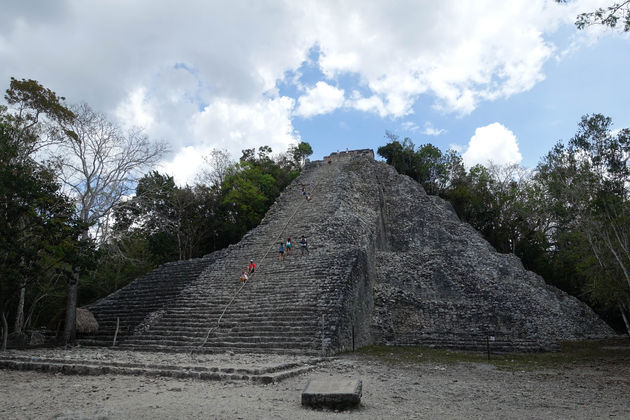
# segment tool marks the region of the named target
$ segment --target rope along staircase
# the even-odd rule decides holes
[[[301,206],[299,205],[284,225],[280,233],[273,237],[270,244],[263,256],[259,259],[253,261],[259,261],[254,272],[249,274],[249,277],[244,281],[225,308],[217,320],[217,325],[209,329],[207,334],[203,342],[199,347],[203,348],[207,342],[210,335],[212,333],[218,329],[225,313],[249,281],[253,280],[253,277],[262,269],[264,260],[265,260],[271,250],[275,248],[279,250],[280,242],[285,243],[284,240],[286,229],[289,224],[297,213]],[[305,186],[301,191],[305,191],[309,194],[309,199],[315,191],[317,184],[311,184],[307,191]],[[305,192],[302,193],[304,199],[302,203],[307,202]],[[292,251],[290,249],[284,249],[287,254]],[[297,248],[292,252],[297,253]],[[300,248],[300,256],[303,252]]]
[[[330,255],[320,230],[335,209],[330,205],[333,183],[340,168],[336,165],[329,166],[322,163],[310,165],[281,195],[258,227],[251,231],[237,244],[202,258],[163,265],[110,296],[88,307],[94,314],[100,325],[99,333],[79,340],[84,345],[111,345],[118,318],[120,322],[117,347],[129,349],[196,352],[233,351],[320,354],[322,347],[322,316],[325,311],[325,295],[332,289],[327,278],[340,274],[340,270],[327,270]],[[290,254],[285,253],[284,261],[278,261],[272,250],[291,236],[294,246]],[[239,275],[251,258],[258,264],[256,271],[247,282],[239,284]],[[309,242],[309,254],[300,255],[299,239],[303,234]],[[301,193],[300,185],[312,186],[313,198],[308,202]],[[259,260],[252,258],[264,250]]]

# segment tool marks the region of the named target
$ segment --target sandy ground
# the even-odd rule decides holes
[[[319,364],[317,370],[270,385],[257,385],[236,381],[220,382],[163,378],[106,375],[102,376],[71,376],[25,371],[0,370],[0,419],[50,418],[55,419],[170,419],[193,418],[232,419],[319,419],[324,418],[417,419],[463,418],[538,419],[559,418],[563,419],[630,418],[630,366],[602,365],[537,371],[501,370],[492,365],[483,363],[435,364],[387,364],[366,356],[344,355]],[[361,379],[363,383],[362,405],[356,409],[338,412],[303,408],[300,402],[301,393],[308,379],[332,376]],[[245,364],[249,356],[239,356]]]

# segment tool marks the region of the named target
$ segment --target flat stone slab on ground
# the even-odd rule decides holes
[[[313,379],[309,380],[302,394],[302,405],[314,407],[341,408],[346,408],[356,406],[360,403],[362,392],[362,381],[354,379],[340,378],[331,377],[329,378]]]

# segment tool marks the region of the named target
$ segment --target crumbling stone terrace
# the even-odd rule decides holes
[[[248,233],[238,244],[198,259],[166,264],[138,279],[117,292],[87,307],[100,324],[99,333],[80,339],[83,345],[110,346],[116,334],[116,345],[123,349],[199,352],[260,352],[326,355],[375,343],[398,345],[422,345],[466,349],[484,349],[491,336],[496,351],[535,351],[552,349],[559,340],[610,337],[614,332],[584,303],[545,283],[541,277],[524,269],[516,256],[497,253],[471,226],[460,221],[448,203],[435,196],[428,196],[419,184],[384,163],[375,161],[371,149],[334,153],[320,161],[308,163],[302,174],[282,193],[259,226]],[[238,277],[251,258],[259,265],[256,274],[241,289]],[[295,248],[279,262],[277,245],[291,236]],[[309,253],[301,256],[298,242],[302,234],[308,239]],[[302,186],[313,192],[311,201],[303,199]]]

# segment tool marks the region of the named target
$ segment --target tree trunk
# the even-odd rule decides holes
[[[48,294],[44,294],[35,299],[34,301],[31,305],[31,307],[25,320],[25,325],[29,325],[38,302],[48,296]]]
[[[25,294],[25,285],[23,282],[20,287],[19,297],[18,304],[16,311],[16,315],[14,327],[14,331],[19,334],[22,334],[24,326],[24,316]]]
[[[625,307],[623,304],[619,303],[618,306],[619,309],[623,319],[628,334],[630,337],[630,324],[627,317]]]
[[[7,346],[8,336],[8,324],[4,311],[1,311],[2,325],[2,331],[3,329],[2,338],[2,344],[0,349],[1,351],[5,351]]]
[[[74,342],[76,337],[76,315],[78,284],[79,275],[78,271],[73,271],[71,280],[68,285],[67,302],[66,308],[65,325],[63,336],[63,343],[67,345]]]
[[[625,265],[618,255],[615,247],[610,240],[607,232],[603,230],[603,238],[609,250],[610,250],[622,271],[629,287],[630,287],[630,273]]]

